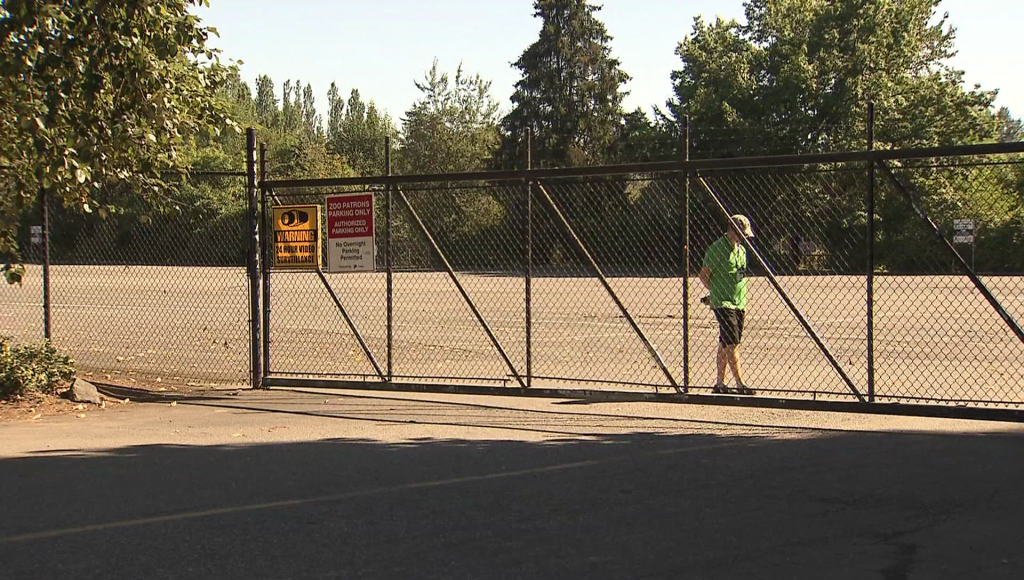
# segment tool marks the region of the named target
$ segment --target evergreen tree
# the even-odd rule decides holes
[[[403,139],[402,156],[404,173],[437,173],[480,170],[485,168],[498,144],[498,104],[491,94],[491,82],[483,80],[479,75],[471,76],[464,74],[460,66],[453,77],[439,71],[436,59],[423,80],[414,82],[422,95],[404,115],[402,127]]]
[[[522,157],[520,145],[528,128],[533,130],[533,158],[535,166],[567,166],[607,162],[623,117],[622,101],[626,93],[622,87],[630,78],[619,66],[619,61],[611,56],[610,38],[604,25],[596,16],[600,6],[590,4],[585,0],[534,0],[534,15],[542,20],[542,27],[537,41],[530,45],[513,65],[522,75],[511,98],[514,107],[502,121],[505,137],[499,162],[507,166],[517,165]]]
[[[380,175],[384,168],[384,137],[396,134],[393,123],[388,115],[378,110],[375,104],[371,101],[367,103],[362,100],[358,89],[352,89],[340,126],[340,133],[336,145],[335,152],[345,157],[352,168],[361,175]]]
[[[1021,119],[1013,117],[1010,111],[1007,107],[1001,107],[996,114],[996,119],[1000,142],[1014,142],[1024,140],[1024,124]]]
[[[259,75],[256,80],[256,93],[254,105],[257,121],[264,127],[269,128],[277,125],[279,114],[278,103],[274,91],[274,84],[271,78],[266,75]]]
[[[498,104],[490,93],[491,83],[476,75],[472,76],[464,74],[460,65],[453,76],[439,71],[436,59],[422,80],[414,83],[422,95],[404,115],[400,169],[404,174],[440,173],[481,170],[486,168],[498,143]],[[477,237],[488,228],[497,225],[504,216],[504,208],[489,189],[468,187],[464,189],[453,188],[434,196],[431,203],[423,203],[418,208],[419,213],[435,231],[439,241],[449,248],[474,248],[481,259],[490,254],[480,246],[488,242]]]
[[[344,118],[345,102],[340,96],[336,83],[332,82],[328,91],[328,110],[326,134],[325,137],[329,147],[334,150],[339,150]]]
[[[302,99],[302,114],[303,124],[307,137],[311,139],[321,140],[323,137],[322,118],[317,112],[315,106],[315,100],[311,84],[308,83],[303,90]]]
[[[283,85],[281,113],[281,126],[285,132],[294,132],[299,128],[302,116],[301,113],[301,85],[297,80],[294,86],[290,80],[286,80]]]

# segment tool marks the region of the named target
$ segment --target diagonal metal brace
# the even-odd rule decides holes
[[[403,191],[395,184],[394,190],[408,210],[415,223],[426,238],[436,255],[442,262],[451,280],[468,306],[506,365],[522,388],[528,387],[518,372],[494,333],[458,279],[451,265],[443,252],[419,216]]]
[[[648,338],[630,314],[625,306],[609,284],[605,275],[587,249],[585,245],[575,232],[543,185],[538,183],[537,188],[574,243],[578,251],[594,271],[598,279],[623,316],[668,380],[671,386],[678,390],[679,386],[660,355]]]
[[[373,367],[381,381],[387,382],[387,378],[382,371],[365,342],[361,334],[348,314],[337,295],[329,283],[324,273],[321,269],[317,268],[317,272],[321,281],[333,300],[356,339],[362,350]]]
[[[939,228],[930,218],[917,198],[902,184],[891,170],[886,162],[883,160],[878,162],[886,176],[897,190],[908,199],[914,210],[925,226],[933,232],[943,246],[947,248],[959,266],[1000,317],[1021,342],[1024,342],[1024,332],[1011,314],[1007,311],[951,243],[942,234]]]
[[[778,281],[774,273],[762,255],[752,243],[742,232],[738,232],[746,248],[753,254],[764,269],[771,284],[803,328],[847,386],[860,402],[866,402],[863,396],[856,387],[841,365],[821,339],[802,313],[789,297]],[[724,217],[727,223],[731,222],[731,215],[719,197],[712,189],[703,177],[698,174],[697,179],[709,194]]]

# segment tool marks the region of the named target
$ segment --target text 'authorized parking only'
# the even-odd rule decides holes
[[[370,272],[375,271],[374,210],[372,193],[334,194],[326,197],[327,219],[327,272]]]

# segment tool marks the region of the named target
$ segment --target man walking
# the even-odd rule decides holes
[[[746,250],[742,243],[743,237],[750,238],[754,236],[749,218],[738,214],[731,216],[731,222],[725,234],[710,246],[705,254],[699,276],[700,280],[709,291],[708,301],[719,325],[720,332],[717,356],[717,378],[712,393],[730,393],[724,382],[727,365],[731,371],[737,385],[736,393],[751,396],[756,392],[744,383],[739,360],[739,349],[742,339],[747,296],[746,280],[747,268]]]

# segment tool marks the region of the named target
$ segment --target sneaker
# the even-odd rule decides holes
[[[736,390],[737,393],[743,395],[755,395],[756,391],[744,384],[739,384]]]
[[[723,384],[717,384],[712,387],[712,394],[729,394],[730,392],[729,388]]]

